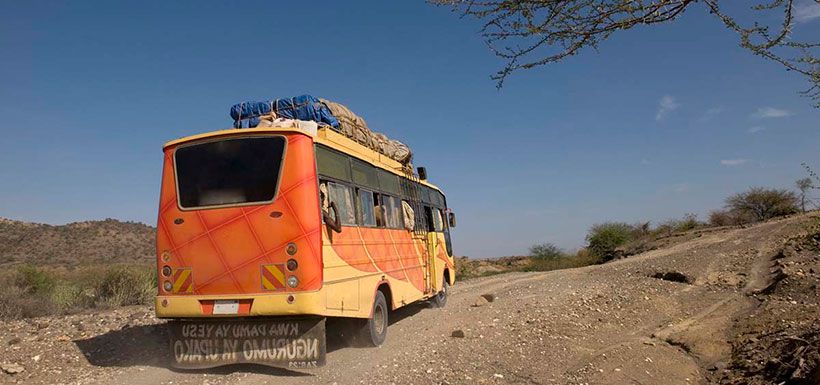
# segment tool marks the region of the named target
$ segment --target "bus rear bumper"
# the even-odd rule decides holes
[[[161,318],[184,318],[217,317],[297,315],[324,315],[324,296],[320,290],[313,292],[296,292],[276,294],[204,296],[194,295],[160,295],[155,298],[156,317]]]

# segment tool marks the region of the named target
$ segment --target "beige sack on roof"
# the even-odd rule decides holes
[[[407,145],[399,141],[395,140],[388,140],[387,149],[384,153],[393,159],[399,161],[400,163],[407,164],[412,161],[412,153]]]
[[[407,145],[396,140],[392,140],[383,134],[371,131],[363,118],[357,115],[344,105],[324,99],[319,98],[320,102],[324,103],[335,117],[339,120],[340,124],[339,131],[344,135],[369,148],[385,155],[405,165],[409,164],[412,159],[412,153]]]
[[[363,144],[369,143],[369,136],[370,130],[365,120],[354,113],[344,105],[320,98],[320,102],[324,103],[330,110],[333,115],[340,121],[340,130],[343,134],[356,140]]]
[[[389,156],[388,149],[389,140],[386,135],[381,133],[375,132],[373,134],[373,138],[376,149],[376,151]]]

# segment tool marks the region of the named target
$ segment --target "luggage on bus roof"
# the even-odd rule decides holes
[[[412,158],[412,152],[406,144],[389,138],[383,134],[371,130],[364,119],[342,104],[324,99],[319,99],[311,95],[302,95],[297,97],[264,101],[252,101],[236,104],[231,107],[230,114],[234,120],[234,128],[251,128],[258,127],[261,122],[272,122],[282,118],[305,121],[314,121],[321,125],[327,125],[351,139],[405,165],[411,164]],[[272,124],[266,124],[269,128]]]
[[[292,98],[288,98],[265,101],[249,101],[236,104],[231,107],[230,114],[234,121],[234,128],[250,128],[255,127],[259,124],[261,116],[273,115],[279,118],[284,118],[313,121],[331,126],[335,128],[339,128],[339,122],[324,103],[320,102],[317,98],[311,95],[301,95]]]
[[[319,100],[327,106],[340,123],[338,129],[344,135],[366,146],[403,164],[409,164],[412,159],[412,153],[407,145],[397,140],[389,139],[386,135],[371,130],[364,119],[353,112],[347,106],[326,99],[320,98]]]

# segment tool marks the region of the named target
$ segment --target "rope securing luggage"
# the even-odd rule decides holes
[[[405,165],[410,165],[412,161],[412,152],[407,145],[399,141],[390,139],[385,135],[371,130],[364,119],[342,104],[308,95],[301,95],[293,98],[277,99],[266,101],[248,101],[236,104],[230,108],[230,115],[234,121],[234,128],[272,127],[271,123],[281,118],[306,121],[314,121],[320,126],[329,126],[351,139]]]
[[[286,118],[310,121],[314,121],[321,125],[324,124],[338,129],[339,123],[337,119],[326,106],[315,97],[310,95],[301,95],[296,97],[283,99],[278,99],[267,101],[248,101],[236,104],[230,108],[230,115],[234,121],[234,128],[252,128],[257,126],[260,122],[260,117],[265,116],[273,115],[277,118]]]

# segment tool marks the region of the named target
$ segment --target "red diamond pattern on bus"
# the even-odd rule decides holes
[[[288,257],[284,249],[289,242],[300,244],[297,257],[304,261],[296,274],[300,281],[299,290],[315,290],[321,286],[321,256],[318,199],[318,188],[313,166],[305,167],[314,164],[312,138],[299,134],[288,135],[288,143],[277,197],[273,203],[255,206],[183,211],[178,208],[173,170],[173,148],[166,149],[166,153],[158,223],[157,251],[158,259],[166,251],[172,255],[171,265],[183,262],[197,265],[193,285],[195,294],[259,293],[260,263],[284,263]],[[278,217],[270,216],[273,211],[281,213]]]

